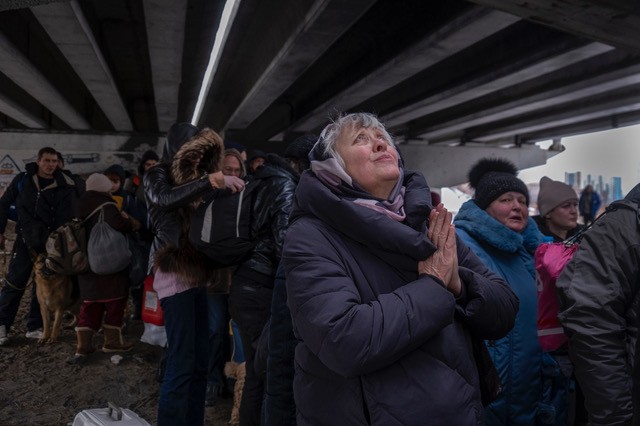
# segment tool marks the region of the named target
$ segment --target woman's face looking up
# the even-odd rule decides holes
[[[365,128],[353,126],[344,129],[340,134],[336,142],[336,150],[345,163],[345,171],[359,186],[374,196],[381,199],[387,199],[396,183],[400,173],[398,163],[398,154],[395,148],[390,143],[381,129],[375,128]]]

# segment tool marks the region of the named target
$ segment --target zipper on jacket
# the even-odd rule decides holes
[[[240,193],[239,195],[238,208],[237,207],[236,221],[235,228],[236,238],[240,238],[239,231],[239,223],[242,210],[242,204],[244,192],[244,188]]]
[[[362,399],[362,403],[363,413],[365,417],[366,423],[367,425],[371,425],[371,418],[368,406],[365,395],[364,387],[361,376],[359,379],[361,391]]]

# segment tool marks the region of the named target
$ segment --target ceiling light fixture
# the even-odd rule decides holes
[[[224,45],[228,36],[231,26],[235,17],[240,0],[227,0],[222,13],[220,24],[216,33],[214,44],[210,56],[209,62],[205,72],[202,84],[191,122],[193,125],[197,126],[199,120],[204,106],[205,99],[208,94],[212,81],[218,66],[220,56]]]

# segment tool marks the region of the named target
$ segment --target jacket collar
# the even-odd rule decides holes
[[[511,253],[516,253],[519,249],[524,248],[530,253],[534,253],[536,249],[543,239],[543,235],[541,234],[532,218],[529,216],[527,225],[522,233],[518,233],[508,228],[493,218],[484,210],[478,207],[474,200],[469,200],[462,205],[454,221],[456,227],[465,231],[474,238],[499,250]]]
[[[426,220],[430,207],[429,189],[422,175],[408,172],[405,178],[406,193],[405,198],[405,208],[407,212],[407,218],[404,223],[397,222],[374,210],[356,204],[348,198],[334,193],[311,172],[307,171],[302,175],[297,190],[291,220],[294,221],[301,216],[310,215],[318,218],[332,228],[370,249],[382,252],[385,258],[394,255],[408,256],[414,260],[423,260],[434,252],[435,248],[426,235]]]

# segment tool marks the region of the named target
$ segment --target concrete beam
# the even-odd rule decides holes
[[[39,129],[45,129],[47,126],[46,122],[39,117],[35,115],[16,103],[10,98],[0,94],[0,112],[8,116],[30,128]]]
[[[37,7],[32,9],[33,14],[43,27],[51,39],[61,51],[68,62],[83,82],[116,131],[133,131],[133,125],[129,116],[123,100],[119,92],[115,81],[80,7],[76,0],[65,3],[56,3]]]
[[[471,128],[467,133],[471,140],[484,142],[517,135],[530,133],[550,128],[570,125],[574,123],[588,121],[621,114],[631,113],[640,110],[640,84],[613,92],[608,93],[604,96],[590,98],[576,101],[572,104],[562,104],[552,110],[530,114],[511,120],[507,120],[483,127]]]
[[[640,110],[627,112],[574,122],[554,127],[548,127],[531,132],[518,135],[524,143],[531,143],[561,137],[565,137],[608,130],[634,125],[640,123]]]
[[[177,120],[179,91],[182,78],[182,63],[184,39],[184,32],[187,0],[143,0],[148,43],[158,124],[159,131],[166,131]]]
[[[242,128],[246,127],[271,105],[298,78],[363,14],[374,4],[376,0],[355,0],[347,2],[339,0],[316,0],[305,17],[292,32],[290,38],[283,45],[281,51],[277,54],[256,83],[232,115],[225,128]]]
[[[436,188],[455,186],[467,182],[467,174],[473,164],[481,158],[490,157],[499,157],[511,160],[519,170],[545,164],[548,158],[557,153],[543,150],[536,146],[527,146],[509,149],[485,146],[432,146],[424,144],[404,144],[398,146],[401,152],[408,170],[416,170],[422,172],[430,186]]]
[[[301,131],[319,127],[326,121],[326,111],[335,109],[340,110],[346,110],[361,103],[371,96],[371,93],[379,93],[392,87],[421,71],[471,46],[479,40],[492,35],[517,22],[520,18],[494,10],[479,7],[473,9],[437,30],[418,43],[403,50],[392,60],[375,69],[367,76],[343,91],[334,95],[331,99],[319,105],[304,118],[296,123],[290,130]]]
[[[555,52],[549,56],[540,58],[532,64],[528,60],[519,64],[513,62],[500,69],[495,69],[490,72],[479,74],[457,85],[438,92],[423,98],[418,101],[383,116],[387,126],[394,127],[400,124],[423,117],[472,100],[481,98],[499,90],[507,88],[558,70],[568,66],[612,50],[612,47],[599,43],[591,43],[565,51]],[[444,123],[438,124],[445,128]]]
[[[549,26],[583,37],[609,44],[631,53],[640,53],[640,12],[636,1],[567,0],[471,0],[472,2],[513,14],[542,25]]]
[[[506,119],[537,110],[547,109],[565,103],[575,101],[640,83],[640,63],[605,73],[568,84],[564,80],[562,84],[550,85],[539,85],[543,87],[551,87],[546,90],[538,90],[527,96],[515,96],[511,98],[504,97],[504,101],[494,106],[484,106],[480,105],[470,113],[457,115],[452,119],[440,122],[426,129],[411,129],[410,133],[419,134],[422,139],[437,139],[449,134],[458,133],[470,128],[488,123]]]
[[[50,3],[59,2],[70,1],[68,0],[0,0],[0,12],[3,11],[14,9],[28,8]]]
[[[0,35],[0,71],[19,86],[30,95],[51,111],[65,123],[74,129],[89,129],[90,126],[87,120],[77,111],[72,106],[52,84],[47,79],[39,70],[32,65],[28,58],[23,55],[1,32]]]

